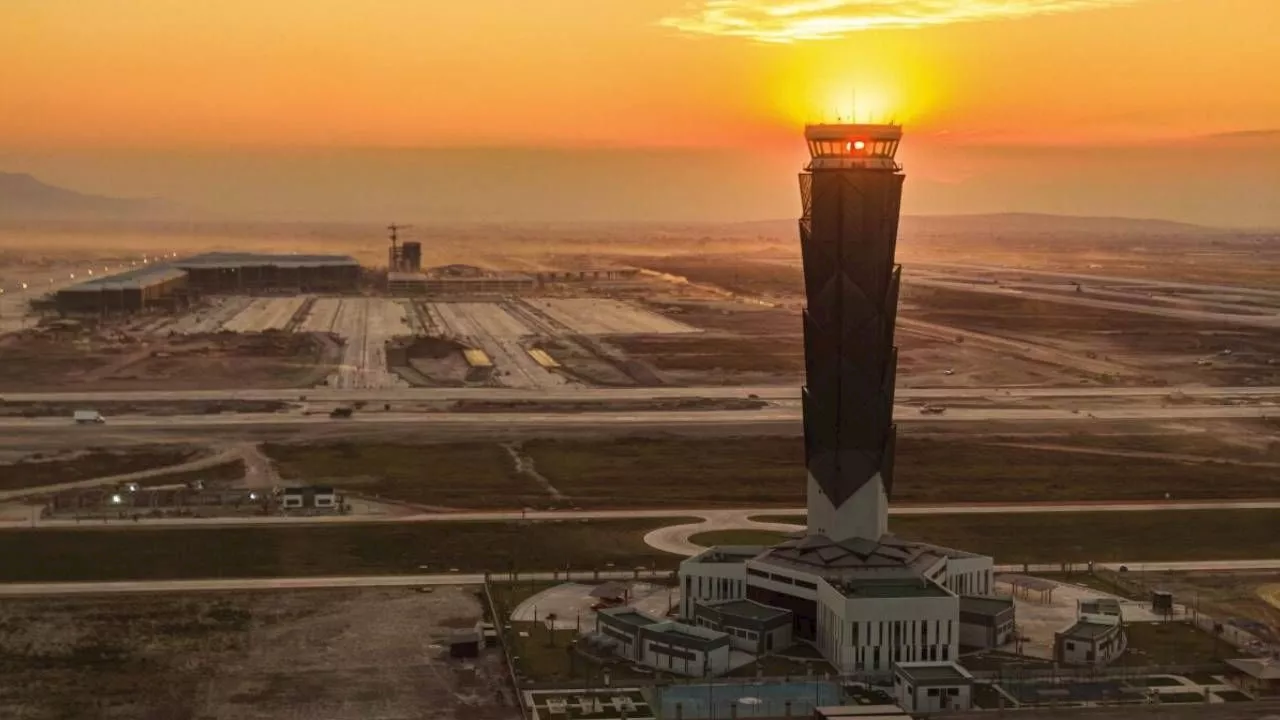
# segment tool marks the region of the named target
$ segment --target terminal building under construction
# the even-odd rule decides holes
[[[183,306],[191,297],[206,294],[260,292],[343,292],[357,289],[360,277],[360,264],[351,256],[236,253],[206,253],[170,262],[145,266],[114,275],[95,278],[58,290],[55,307],[64,314],[135,312],[154,307],[171,308]]]

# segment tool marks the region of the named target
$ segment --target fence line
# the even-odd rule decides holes
[[[530,709],[526,704],[524,694],[517,679],[511,652],[507,645],[507,639],[504,631],[505,619],[499,615],[497,605],[491,592],[490,584],[487,580],[483,585],[485,598],[489,609],[489,613],[503,656],[511,686],[520,708],[522,718],[530,720]],[[481,637],[481,643],[485,640]]]

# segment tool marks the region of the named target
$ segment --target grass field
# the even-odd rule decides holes
[[[1128,648],[1124,655],[1117,661],[1118,665],[1141,667],[1155,665],[1191,665],[1212,663],[1239,653],[1227,643],[1185,622],[1160,622],[1156,623],[1126,623],[1125,630],[1128,640]]]
[[[246,473],[246,465],[244,459],[238,459],[201,469],[182,471],[149,477],[138,481],[141,487],[151,487],[189,484],[197,482],[214,483],[231,481],[243,478]]]
[[[612,563],[619,568],[651,566],[674,568],[680,558],[646,547],[642,536],[654,527],[687,520],[671,520],[626,520],[581,522],[495,523],[468,522],[290,527],[260,527],[165,529],[12,530],[0,532],[0,582],[34,582],[391,574],[525,570],[592,569]]]
[[[1200,510],[1180,511],[1064,513],[1027,513],[988,515],[936,515],[893,517],[889,525],[893,533],[906,538],[992,555],[1000,564],[1050,562],[1153,562],[1183,560],[1256,559],[1280,557],[1280,510]],[[759,520],[803,524],[803,516],[756,516]],[[764,540],[768,535],[757,535],[755,540]],[[708,539],[718,539],[711,532]]]
[[[895,503],[1026,502],[1163,499],[1167,493],[1180,500],[1280,497],[1280,475],[1251,466],[1104,455],[1003,445],[1011,439],[938,438],[903,435],[899,443],[894,492]],[[579,507],[690,507],[793,506],[803,504],[804,476],[802,441],[797,437],[708,438],[630,438],[581,440],[533,440],[524,445],[539,471]],[[328,477],[336,484],[407,501],[456,507],[544,507],[549,500],[535,484],[516,474],[506,453],[495,444],[473,443],[460,445],[268,446],[286,476]],[[1018,443],[1044,442],[1084,449],[1159,451],[1160,442],[1149,437],[1116,435],[1099,439],[1097,446],[1086,436],[1017,438]],[[1197,440],[1194,450],[1179,449],[1176,440],[1165,440],[1164,452],[1193,452],[1240,460],[1266,459],[1268,455]]]
[[[314,445],[272,444],[263,445],[263,451],[275,464],[282,478],[303,479],[313,483],[330,483],[344,490],[429,506],[464,508],[501,508],[546,507],[552,498],[532,480],[517,473],[509,455],[500,445],[492,443],[435,444],[345,443]]]
[[[199,452],[191,448],[157,447],[139,447],[139,448],[118,452],[91,449],[81,454],[63,458],[34,458],[15,463],[0,465],[0,490],[17,490],[143,471],[182,463],[193,458]]]
[[[786,538],[787,534],[778,532],[762,530],[721,530],[695,534],[689,538],[692,543],[705,546],[726,545],[773,545]]]

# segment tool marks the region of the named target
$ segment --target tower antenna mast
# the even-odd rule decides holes
[[[400,270],[402,262],[400,249],[398,245],[399,231],[413,227],[412,225],[404,225],[393,223],[387,226],[390,236],[391,246],[389,256],[389,271],[396,271]]]

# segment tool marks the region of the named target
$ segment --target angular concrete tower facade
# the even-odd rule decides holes
[[[856,537],[876,540],[887,531],[887,505],[892,486],[896,430],[892,420],[896,367],[894,334],[900,275],[895,256],[903,175],[894,158],[903,133],[899,125],[810,125],[805,130],[811,159],[800,179],[803,208],[800,230],[806,292],[804,327],[806,375],[803,403],[809,532],[838,541]]]

